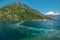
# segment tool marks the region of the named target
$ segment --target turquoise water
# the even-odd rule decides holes
[[[60,40],[60,21],[23,21],[25,22],[21,21],[17,22],[3,21],[0,21],[0,40]]]

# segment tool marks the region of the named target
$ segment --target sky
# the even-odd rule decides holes
[[[60,13],[60,0],[0,0],[0,7],[2,7],[6,5],[7,4],[9,4],[16,1],[16,2],[20,2],[27,5],[32,8],[44,14],[48,12],[48,13],[51,12],[49,13],[54,12],[56,15],[57,12]]]

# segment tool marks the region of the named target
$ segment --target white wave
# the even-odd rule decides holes
[[[29,29],[38,30],[46,30],[44,29],[40,29],[32,27],[28,26],[30,27],[27,27],[19,24],[22,24],[20,23],[15,24],[20,27]]]
[[[15,27],[11,27],[14,28],[20,28],[20,27],[24,29],[25,29],[25,28],[29,30],[30,28],[30,30],[34,30],[41,31],[41,30],[45,32],[45,33],[48,37],[52,37],[56,35],[59,35],[55,37],[60,37],[60,30],[52,29],[54,28],[48,29],[42,29],[31,27],[27,27],[20,24],[24,22],[20,22],[18,23],[10,25]]]
[[[19,26],[20,26],[21,23],[22,25],[23,21],[20,22],[16,24]]]
[[[41,30],[52,31],[57,31],[54,29],[42,29],[31,27],[30,26],[28,27],[21,25],[20,24],[24,22],[20,22],[16,24],[19,28],[20,27],[30,29],[37,30]]]

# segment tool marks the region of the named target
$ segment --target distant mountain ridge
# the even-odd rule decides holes
[[[18,2],[13,2],[13,3],[3,6],[5,7],[0,8],[0,20],[7,20],[14,21],[27,20],[32,20],[35,19],[33,20],[44,19],[50,19],[48,17],[42,14],[36,10],[33,9],[24,4],[22,4]]]
[[[44,14],[45,15],[50,18],[54,20],[60,20],[60,13],[58,12],[50,11]]]
[[[60,20],[60,15],[45,15],[48,17],[54,20]]]

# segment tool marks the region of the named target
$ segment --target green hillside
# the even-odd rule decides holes
[[[4,7],[0,8],[0,20],[5,20],[14,21],[27,20],[32,20],[35,19],[33,20],[42,19],[49,19],[49,18],[39,12],[38,11],[31,8],[24,4],[19,3],[17,2],[13,2],[13,3],[5,5]]]

